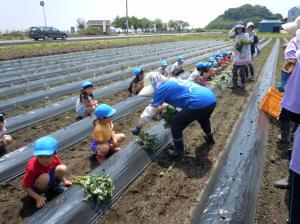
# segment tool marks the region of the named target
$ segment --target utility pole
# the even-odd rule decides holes
[[[44,6],[45,5],[44,1],[40,1],[40,5],[43,9],[44,15],[45,26],[47,26],[46,18]]]
[[[126,34],[128,35],[129,26],[128,17],[128,4],[127,0],[126,1]]]

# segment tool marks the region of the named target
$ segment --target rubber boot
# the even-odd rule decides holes
[[[134,135],[138,135],[140,133],[141,129],[142,128],[136,127],[133,129],[132,130],[132,134]]]
[[[169,149],[168,152],[169,155],[176,158],[180,158],[184,157],[184,147],[183,140],[174,140],[174,144],[175,148],[173,149]]]

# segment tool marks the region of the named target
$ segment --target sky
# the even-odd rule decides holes
[[[249,1],[241,0],[212,0],[208,1],[194,0],[128,0],[128,10],[129,16],[135,16],[139,18],[144,17],[151,19],[161,18],[165,23],[171,19],[183,20],[188,22],[193,27],[204,27],[212,20],[229,8],[239,7],[244,4],[261,5],[265,6],[274,13],[281,13],[283,17],[287,17],[288,10],[295,6],[300,6],[299,0],[253,0]],[[126,0],[44,0],[47,25],[55,27],[62,30],[70,30],[70,26],[76,26],[76,22],[77,18],[82,18],[86,21],[91,20],[113,20],[117,15],[121,16],[125,16],[126,10]],[[44,26],[44,21],[43,10],[40,4],[40,0],[0,0],[0,31],[25,30],[32,26]]]

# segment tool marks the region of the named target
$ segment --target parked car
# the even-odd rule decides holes
[[[29,33],[29,37],[34,39],[35,40],[43,39],[45,40],[49,40],[47,39],[52,38],[55,40],[58,38],[60,38],[65,41],[68,36],[69,35],[65,32],[63,32],[53,27],[30,27]]]

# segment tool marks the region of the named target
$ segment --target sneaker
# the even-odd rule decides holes
[[[207,143],[211,144],[215,144],[214,137],[213,139],[213,134],[210,134],[203,136]]]
[[[254,76],[253,78],[252,76],[247,79],[250,81],[254,81]]]
[[[291,185],[290,184],[288,180],[288,178],[284,178],[284,179],[279,180],[274,183],[274,185],[276,188],[283,189],[289,189],[287,188]]]
[[[132,134],[134,135],[138,135],[140,133],[141,129],[142,128],[136,127],[133,129],[132,130]]]

